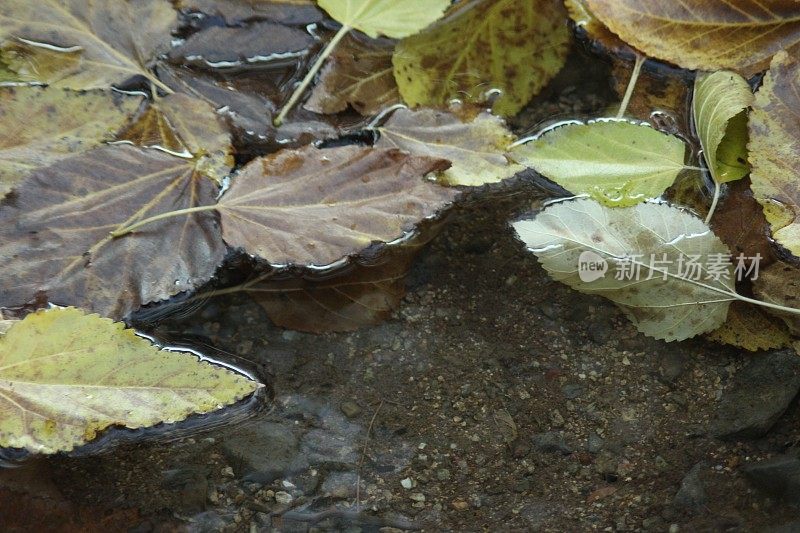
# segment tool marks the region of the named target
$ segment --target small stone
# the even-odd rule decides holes
[[[275,493],[275,499],[278,504],[288,505],[292,503],[293,499],[292,495],[284,491],[280,491]]]
[[[451,505],[455,510],[460,511],[461,511],[465,510],[469,508],[469,504],[466,502],[462,500],[456,500],[451,503]]]
[[[695,512],[703,508],[707,502],[707,497],[701,474],[709,466],[701,461],[695,465],[685,476],[678,491],[673,499],[673,505],[684,510]]]
[[[595,433],[590,433],[587,439],[587,451],[590,453],[595,454],[600,452],[605,444],[603,439]]]
[[[341,404],[341,410],[345,416],[352,419],[358,417],[362,413],[362,409],[359,405],[352,401],[346,401]]]
[[[415,487],[417,485],[416,484],[412,478],[408,477],[401,480],[401,485],[404,489],[409,490]]]
[[[573,383],[568,383],[562,387],[562,394],[568,399],[575,399],[579,397],[583,394],[585,389],[582,385]]]
[[[560,453],[566,455],[572,453],[572,449],[566,444],[564,437],[561,433],[555,432],[546,432],[548,433],[534,434],[532,438],[533,445],[540,451],[546,453]]]
[[[756,487],[775,497],[797,505],[800,500],[800,452],[795,452],[745,466],[741,469],[745,477]]]
[[[446,469],[441,469],[437,470],[436,475],[437,479],[441,481],[445,481],[450,479],[451,475],[450,471]]]
[[[409,496],[410,499],[416,502],[425,502],[426,498],[424,494],[420,493],[416,492],[418,493],[411,493]]]
[[[228,466],[228,467],[223,468],[222,473],[223,476],[232,478],[236,476],[232,467]]]

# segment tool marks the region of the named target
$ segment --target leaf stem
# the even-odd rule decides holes
[[[714,188],[714,193],[712,203],[708,213],[705,220],[705,224],[709,225],[717,207],[719,201],[721,185],[716,178],[713,178]]]
[[[633,70],[628,85],[618,112],[616,118],[621,119],[625,115],[640,74],[642,66],[646,60],[646,56],[637,53],[636,56]]]
[[[216,210],[218,206],[216,205],[209,205],[205,206],[201,206],[168,212],[157,215],[140,221],[128,226],[120,228],[109,233],[114,238],[118,238],[127,235],[148,224],[169,218],[187,215],[195,213]]]
[[[294,108],[323,65],[326,59],[328,58],[339,43],[349,32],[353,28],[347,25],[343,25],[321,53],[305,77],[295,90],[290,99],[280,112],[273,122],[276,127],[281,126],[289,112]]]

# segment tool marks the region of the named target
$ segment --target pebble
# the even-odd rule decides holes
[[[707,503],[708,499],[701,475],[708,467],[707,463],[701,462],[695,465],[686,475],[682,481],[680,487],[673,500],[673,505],[679,508],[687,511],[696,512],[702,509]]]
[[[279,491],[275,493],[275,501],[280,504],[289,505],[293,500],[292,495],[284,491]]]
[[[362,412],[362,408],[356,403],[352,401],[345,401],[340,406],[342,413],[347,417],[352,419],[358,417]]]
[[[407,490],[413,489],[416,485],[416,484],[412,478],[408,477],[403,479],[402,479],[400,483],[403,488]]]
[[[741,471],[751,484],[776,498],[784,500],[800,507],[800,450],[795,452],[775,457],[770,459],[747,465]]]

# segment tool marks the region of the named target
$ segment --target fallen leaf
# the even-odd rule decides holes
[[[727,245],[735,257],[741,255],[748,258],[760,257],[760,267],[765,267],[774,262],[776,258],[770,240],[770,231],[763,210],[750,189],[750,178],[745,178],[728,185],[726,193],[716,211],[711,224],[715,234]]]
[[[482,113],[467,124],[451,113],[428,109],[414,111],[399,108],[379,129],[380,137],[375,146],[381,148],[398,148],[416,155],[434,157],[452,161],[452,167],[443,173],[440,180],[445,185],[479,186],[490,183],[497,183],[522,171],[525,167],[510,161],[506,154],[515,137],[507,128],[503,120],[488,113]]]
[[[57,89],[45,89],[29,87],[0,89],[0,120],[5,126],[0,133],[0,200],[31,171],[50,165],[59,160],[95,147],[108,140],[112,140],[115,133],[140,104],[141,98],[100,91],[78,93]]]
[[[418,32],[440,18],[450,4],[450,0],[404,0],[400,3],[396,0],[318,0],[318,5],[322,8],[333,18],[345,26],[357,29],[370,37],[375,38],[381,35],[393,38],[403,38]]]
[[[800,193],[797,186],[797,178],[800,173],[800,121],[797,117],[797,111],[800,107],[800,63],[785,53],[778,53],[775,58],[762,86],[757,93],[749,124],[750,140],[749,144],[752,188],[754,195],[763,206],[767,221],[772,225],[772,237],[796,256],[800,256]]]
[[[269,63],[271,67],[277,62],[295,63],[309,54],[309,50],[315,45],[315,40],[305,31],[270,22],[258,22],[243,27],[224,27],[214,26],[191,35],[186,41],[169,52],[169,59],[174,63],[180,63],[209,68],[226,68],[263,63]]]
[[[33,453],[51,454],[60,451],[69,451],[94,439],[101,432],[112,425],[134,429],[181,421],[193,414],[207,413],[240,400],[257,391],[258,384],[225,368],[200,361],[193,354],[162,351],[121,324],[70,308],[36,312],[20,321],[0,339],[0,447],[23,449]]]
[[[116,136],[118,141],[128,141],[138,146],[157,148],[181,157],[203,159],[199,163],[205,173],[220,183],[230,172],[235,163],[229,130],[223,120],[206,101],[183,94],[177,93],[153,102],[148,102],[140,111]]]
[[[587,194],[606,205],[616,207],[630,206],[660,196],[672,184],[683,169],[686,149],[682,140],[677,137],[665,134],[646,125],[617,120],[605,120],[581,124],[570,124],[550,130],[537,139],[512,150],[511,155],[512,159],[533,169],[575,194]]]
[[[210,179],[196,172],[192,161],[174,157],[160,151],[145,150],[125,145],[99,148],[33,172],[18,188],[13,196],[0,203],[0,257],[4,258],[4,275],[0,283],[0,307],[20,307],[43,292],[51,303],[81,307],[114,318],[122,318],[145,303],[161,301],[208,281],[226,254],[214,213],[197,213],[178,220],[167,220],[152,224],[139,233],[113,240],[108,232],[143,218],[175,210],[214,203],[219,190]]]
[[[537,257],[551,277],[583,293],[603,296],[617,304],[643,334],[668,341],[681,340],[718,328],[725,320],[730,302],[735,298],[732,266],[728,259],[729,251],[701,220],[683,210],[663,204],[646,203],[623,209],[607,208],[589,198],[555,203],[537,215],[535,219],[516,222],[514,226],[520,238]],[[587,264],[596,265],[596,271],[578,270],[582,264],[585,270]],[[712,273],[712,264],[720,276],[708,278]],[[692,264],[698,265],[696,272],[689,269]]]
[[[723,344],[730,345],[752,351],[777,349],[790,346],[792,339],[785,324],[772,318],[759,308],[751,304],[743,302],[733,302],[728,312],[727,319],[722,326],[706,335],[707,339]]]
[[[21,39],[28,44],[45,48],[50,47],[72,50],[80,49],[82,53],[80,70],[57,81],[54,86],[80,90],[104,88],[121,83],[134,76],[145,76],[157,85],[162,85],[149,70],[150,63],[156,55],[169,49],[172,29],[177,26],[177,14],[168,0],[99,0],[92,2],[81,0],[4,0],[0,20],[0,40]]]
[[[494,421],[498,428],[499,433],[502,435],[504,441],[508,444],[510,444],[516,440],[518,436],[518,428],[511,414],[506,409],[499,409],[492,412]]]
[[[753,291],[760,300],[770,303],[793,308],[800,308],[800,268],[784,263],[777,262],[759,271],[759,278],[753,282]],[[800,319],[797,315],[769,309],[766,311],[780,318],[784,321],[793,335],[800,335]]]
[[[398,45],[393,59],[396,79],[403,99],[411,106],[433,106],[446,107],[450,101],[456,99],[474,103],[484,103],[497,97],[493,104],[493,112],[503,116],[515,115],[562,69],[569,49],[570,34],[566,25],[563,4],[549,0],[531,0],[521,3],[514,0],[482,0],[456,6],[447,18],[419,34],[403,40]]]
[[[15,323],[17,321],[13,320],[6,320],[0,319],[0,336],[4,335]]]
[[[800,51],[800,4],[794,0],[771,0],[767,6],[751,0],[728,0],[719,2],[704,0],[684,0],[680,2],[666,2],[662,0],[586,0],[589,8],[607,27],[626,42],[653,57],[672,62],[685,69],[714,70],[735,70],[747,78],[767,68],[771,57],[782,49],[796,56]]]
[[[719,71],[712,73],[700,73],[696,79],[692,109],[697,133],[702,145],[704,157],[711,173],[717,183],[726,183],[740,179],[749,173],[749,166],[747,160],[747,110],[753,103],[754,97],[746,80],[734,72]]]
[[[322,12],[317,8],[314,0],[178,0],[178,8],[188,12],[200,12],[211,16],[223,18],[228,26],[238,26],[244,23],[261,20],[270,20],[287,25],[304,26],[321,22],[324,18]]]
[[[81,49],[69,49],[63,50],[32,46],[21,41],[9,41],[0,46],[0,64],[4,65],[7,73],[0,78],[0,85],[7,84],[35,84],[56,85],[62,80],[78,72],[81,67],[82,53]]]
[[[632,55],[636,52],[628,45],[612,32],[592,13],[587,4],[587,0],[565,0],[565,5],[567,9],[569,16],[575,24],[577,28],[585,34],[592,42],[600,47],[604,52],[618,56],[623,55]]]
[[[444,160],[413,156],[396,150],[385,150],[356,146],[320,150],[314,147],[285,151],[253,161],[242,170],[217,205],[222,218],[223,237],[230,246],[242,249],[275,265],[327,265],[362,251],[375,243],[390,242],[402,237],[424,219],[433,216],[450,204],[459,193],[438,186],[423,179],[428,174],[446,169],[449,165]]]
[[[345,111],[349,105],[365,116],[376,114],[383,109],[400,101],[400,96],[394,77],[392,58],[395,43],[378,40],[365,40],[351,33],[337,46],[321,71],[318,82],[304,106],[308,110],[318,113],[330,114]]]

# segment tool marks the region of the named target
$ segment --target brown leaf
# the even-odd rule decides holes
[[[233,26],[256,20],[271,20],[282,24],[304,26],[323,21],[323,13],[316,6],[314,0],[178,0],[178,7],[189,12],[199,12],[213,16],[222,17],[228,25]]]
[[[319,80],[305,105],[306,109],[319,113],[329,114],[344,111],[350,105],[362,115],[372,115],[391,105],[400,102],[400,94],[394,78],[392,59],[394,43],[385,39],[377,40],[368,40],[351,33],[337,47],[321,72]]]
[[[707,334],[706,337],[710,340],[723,344],[731,345],[751,351],[775,349],[788,346],[792,340],[785,324],[781,321],[771,317],[758,307],[744,302],[736,301],[731,304],[726,321],[721,327]]]
[[[237,27],[233,28],[215,26],[193,34],[182,44],[170,51],[169,58],[174,63],[182,63],[194,66],[217,68],[271,62],[297,62],[309,53],[309,49],[315,45],[315,40],[305,31],[270,22],[258,22],[242,28]]]
[[[753,282],[753,290],[756,296],[763,301],[797,309],[800,308],[800,268],[783,263],[777,262],[764,269],[759,274],[759,278]],[[793,335],[800,335],[800,317],[795,314],[791,314],[779,311],[767,310],[769,314],[782,318]]]
[[[587,0],[565,0],[565,5],[569,15],[575,24],[579,31],[579,37],[582,32],[605,52],[615,55],[632,55],[635,51],[621,40],[596,18],[587,5]]]
[[[159,148],[183,157],[191,157],[206,158],[201,164],[205,173],[220,182],[229,172],[234,165],[233,152],[230,134],[224,121],[206,101],[183,94],[177,93],[157,101],[146,103],[137,115],[117,135],[117,140],[131,142],[137,146]]]
[[[23,39],[34,44],[81,51],[81,69],[56,81],[56,86],[80,90],[105,87],[123,82],[136,75],[146,76],[157,84],[161,83],[148,71],[149,63],[158,53],[168,50],[171,39],[171,31],[177,24],[177,14],[168,0],[139,0],[132,2],[121,0],[100,0],[89,2],[82,0],[4,0],[0,18],[0,40]],[[74,58],[65,54],[65,60],[73,62]]]
[[[499,432],[507,444],[510,444],[516,440],[518,436],[518,428],[511,414],[506,409],[499,409],[493,412],[493,418]]]
[[[231,187],[217,205],[222,216],[223,236],[229,245],[240,248],[273,264],[327,265],[363,250],[376,243],[388,242],[401,238],[417,224],[448,206],[458,194],[423,179],[426,175],[446,169],[450,164],[442,160],[412,156],[398,150],[385,150],[356,146],[320,150],[313,147],[284,151],[252,162],[234,179]]]
[[[605,25],[626,42],[653,57],[669,61],[687,69],[716,70],[730,69],[749,77],[767,68],[772,56],[780,50],[785,50],[795,57],[800,51],[800,3],[795,0],[771,0],[768,5],[750,0],[733,0],[719,1],[697,0],[670,1],[658,0],[586,0],[589,8]]]
[[[209,280],[226,252],[213,213],[198,213],[179,219],[170,219],[151,224],[137,233],[113,240],[108,233],[119,227],[156,214],[213,203],[218,191],[212,181],[195,171],[192,162],[154,150],[143,150],[128,146],[115,146],[96,149],[35,172],[10,196],[0,204],[0,257],[6,258],[4,275],[0,284],[0,306],[19,307],[44,292],[51,303],[79,306],[113,318],[122,318],[145,303],[161,301]]]
[[[67,51],[59,51],[47,48],[33,46],[21,41],[9,41],[0,46],[0,63],[10,72],[6,77],[0,76],[0,82],[12,82],[36,84],[57,85],[61,81],[75,74],[80,71],[82,51],[78,49],[67,49]]]

